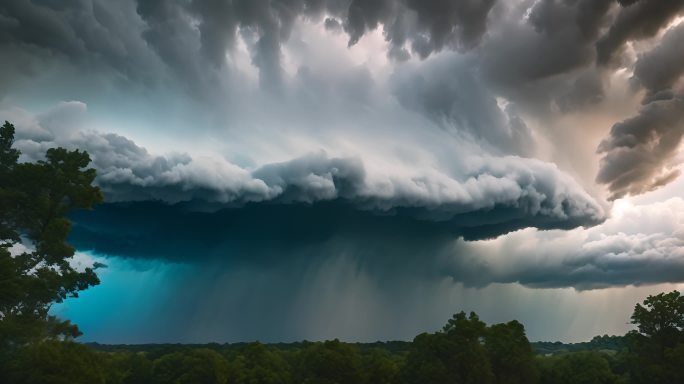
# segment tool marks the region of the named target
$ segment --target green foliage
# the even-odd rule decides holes
[[[632,383],[668,383],[681,382],[684,377],[684,299],[677,290],[669,293],[661,293],[654,296],[649,296],[642,304],[637,304],[631,317],[632,323],[637,324],[638,330],[628,333],[626,337],[628,348],[626,356],[628,369]]]
[[[177,352],[162,356],[153,363],[152,370],[152,383],[197,384],[211,384],[228,383],[229,367],[222,355],[215,351],[204,348],[199,348],[183,352]]]
[[[105,383],[105,365],[100,355],[86,346],[72,342],[63,342],[51,340],[28,345],[17,349],[16,353],[7,365],[7,382],[11,383],[42,384],[88,384]]]
[[[45,160],[34,163],[18,163],[20,152],[12,148],[14,137],[14,126],[6,121],[0,131],[0,346],[7,347],[54,337],[74,338],[80,334],[76,326],[49,316],[48,312],[52,303],[62,301],[68,297],[78,297],[78,292],[100,282],[92,267],[78,272],[68,263],[75,251],[66,241],[71,225],[67,218],[68,213],[75,209],[88,209],[103,199],[100,190],[92,185],[95,177],[95,170],[86,168],[90,161],[88,154],[80,151],[68,151],[62,148],[52,148],[47,151]],[[30,249],[12,257],[8,248],[22,241],[31,245]]]
[[[360,356],[357,350],[352,346],[335,339],[335,340],[316,343],[307,348],[302,352],[297,382],[307,384],[354,384],[363,382]]]
[[[145,353],[141,352],[134,353],[128,352],[117,352],[104,355],[108,357],[107,361],[108,365],[106,383],[129,384],[147,384],[152,382],[152,362]]]
[[[524,325],[514,320],[505,324],[495,324],[488,328],[485,338],[485,347],[496,379],[496,383],[507,384],[519,384],[536,382],[538,378],[538,373],[535,366],[533,350],[525,334]]]
[[[540,384],[604,384],[619,383],[620,378],[611,371],[607,355],[599,352],[587,351],[564,354],[539,359],[538,363],[540,374]]]
[[[494,382],[494,377],[483,341],[486,334],[486,324],[479,320],[476,314],[471,312],[468,317],[463,311],[452,317],[445,326],[442,331],[434,334],[423,333],[415,338],[401,374],[403,383],[490,383]]]
[[[626,343],[625,336],[615,336],[603,335],[601,336],[596,336],[588,342],[572,343],[568,344],[562,343],[558,341],[554,342],[535,342],[531,343],[534,352],[542,355],[563,353],[585,351],[603,351],[609,353],[617,353],[626,348]]]
[[[378,348],[373,348],[363,356],[363,370],[365,373],[365,378],[367,383],[382,384],[388,384],[395,383],[398,377],[400,363],[402,358],[393,356],[389,351]]]
[[[255,383],[266,384],[279,384],[292,382],[292,375],[289,365],[282,355],[276,351],[260,343],[250,343],[241,350],[240,353],[235,354],[231,369],[231,383],[242,384],[251,384]]]
[[[337,340],[313,343],[308,342],[268,345],[257,343],[226,345],[212,344],[204,346],[179,345],[129,346],[95,346],[100,352],[72,342],[47,341],[20,346],[8,361],[6,372],[0,372],[0,382],[45,382],[49,383],[80,382],[129,384],[140,383],[197,383],[276,384],[312,383],[321,384],[487,383],[506,384],[518,383],[561,384],[677,383],[684,382],[684,342],[664,347],[662,356],[658,355],[661,346],[655,336],[633,331],[624,337],[600,336],[589,342],[563,348],[586,348],[582,350],[546,355],[535,355],[522,324],[516,321],[488,326],[473,313],[467,315],[462,312],[453,316],[440,332],[419,334],[411,343],[348,344]],[[659,305],[650,297],[646,304]],[[666,300],[676,295],[658,295]]]
[[[637,325],[638,329],[641,334],[650,338],[662,348],[675,346],[680,341],[679,339],[681,332],[684,327],[684,299],[677,290],[667,293],[661,293],[654,296],[649,296],[642,304],[636,304],[631,318],[631,322]]]

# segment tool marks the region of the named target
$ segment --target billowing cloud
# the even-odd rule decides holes
[[[521,231],[503,238],[469,243],[459,242],[450,261],[454,280],[476,285],[516,282],[531,287],[574,287],[580,289],[593,289],[611,286],[644,285],[671,282],[680,282],[684,279],[684,200],[677,197],[659,203],[640,205],[632,205],[625,201],[620,201],[614,210],[614,216],[601,225],[582,231],[538,233],[533,230]],[[461,258],[457,255],[471,255]]]
[[[639,84],[648,90],[652,94],[665,90],[670,89],[678,82],[684,73],[684,24],[681,24],[668,31],[663,37],[661,41],[656,47],[640,56],[635,65],[634,72],[634,76],[637,80]]]
[[[260,70],[261,84],[266,87],[277,86],[282,80],[282,55],[281,44],[289,39],[294,23],[301,18],[319,20],[329,14],[329,23],[341,24],[349,39],[349,45],[355,45],[363,35],[382,26],[388,43],[392,46],[391,55],[407,56],[409,50],[423,57],[443,49],[468,49],[477,45],[486,31],[487,17],[496,0],[475,2],[411,1],[396,0],[368,1],[331,0],[259,1],[198,0],[181,3],[161,3],[148,0],[116,2],[90,1],[84,0],[62,5],[58,7],[32,1],[8,1],[0,9],[0,42],[21,52],[23,57],[12,58],[15,71],[21,69],[19,61],[29,59],[26,54],[36,56],[35,67],[41,59],[55,60],[52,56],[74,63],[83,69],[112,68],[122,76],[137,82],[160,81],[159,70],[160,63],[164,63],[172,76],[180,78],[185,88],[194,92],[211,86],[219,77],[216,73],[229,64],[240,39],[250,48],[252,63]]]
[[[601,167],[597,178],[598,182],[607,184],[613,198],[629,195],[636,195],[655,189],[672,181],[680,174],[676,158],[684,133],[684,95],[665,92],[654,98],[640,110],[638,115],[614,125],[608,138],[601,142],[598,152],[604,155],[601,161]]]
[[[684,1],[680,0],[667,1],[649,0],[642,0],[638,1],[621,1],[623,6],[607,33],[599,39],[596,45],[597,53],[597,59],[600,64],[608,64],[622,48],[627,41],[653,37],[679,14],[684,10]]]
[[[407,66],[395,73],[394,92],[399,102],[408,109],[415,110],[426,116],[448,131],[464,132],[475,139],[488,144],[495,153],[514,154],[525,156],[533,155],[536,144],[531,131],[520,117],[516,114],[514,106],[500,107],[495,94],[488,89],[480,78],[471,61],[457,56],[446,56],[422,64],[417,68]]]
[[[283,162],[260,165],[252,169],[243,168],[217,156],[192,157],[186,154],[154,155],[123,136],[86,130],[75,130],[54,135],[51,128],[61,129],[64,124],[60,117],[71,112],[77,117],[86,110],[82,102],[61,103],[52,110],[33,118],[14,111],[17,120],[17,148],[22,151],[23,160],[39,160],[47,148],[59,145],[88,151],[98,172],[97,181],[110,202],[160,200],[170,203],[201,201],[218,206],[262,202],[315,204],[320,202],[342,200],[359,209],[394,214],[398,211],[413,219],[445,222],[452,227],[453,234],[476,238],[494,236],[527,226],[542,228],[565,228],[599,223],[604,217],[603,208],[570,177],[548,162],[511,156],[469,156],[461,158],[466,162],[456,169],[435,167],[413,170],[405,168],[381,169],[367,169],[363,157],[330,157],[324,152],[314,153]]]
[[[381,215],[355,209],[341,199],[310,205],[300,203],[268,205],[256,204],[216,211],[197,211],[192,202],[171,206],[151,202],[107,204],[95,211],[78,213],[74,217],[76,224],[71,241],[81,249],[107,255],[120,255],[132,260],[164,260],[201,265],[224,265],[228,268],[252,268],[267,264],[271,269],[312,267],[342,259],[355,265],[375,280],[401,279],[407,275],[427,282],[449,277],[453,282],[475,287],[513,283],[535,288],[570,287],[580,290],[617,286],[677,283],[684,280],[684,199],[673,198],[661,203],[634,205],[622,200],[606,222],[589,229],[545,231],[526,229],[495,239],[465,242],[457,236],[464,234],[474,240],[484,233],[485,221],[501,219],[502,211],[465,215],[446,221],[421,220],[404,211]],[[200,251],[195,244],[203,244]]]

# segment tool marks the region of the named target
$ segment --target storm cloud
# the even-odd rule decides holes
[[[635,64],[634,72],[634,76],[640,85],[647,89],[651,95],[661,91],[671,89],[676,86],[684,73],[684,23],[666,32],[660,43],[656,47],[640,56]]]
[[[186,154],[154,155],[123,136],[79,129],[73,118],[64,122],[65,116],[78,117],[86,108],[82,102],[68,102],[34,118],[21,111],[9,111],[7,115],[18,118],[16,147],[22,151],[22,160],[40,160],[48,147],[59,146],[84,149],[91,155],[94,168],[98,170],[97,182],[110,202],[158,200],[172,204],[182,202],[202,201],[217,209],[249,203],[301,203],[314,204],[327,201],[343,200],[356,209],[391,214],[398,210],[415,219],[450,223],[455,234],[475,238],[495,236],[528,226],[543,228],[568,228],[599,223],[604,217],[603,208],[570,177],[551,164],[537,160],[517,157],[471,156],[457,169],[440,168],[424,169],[415,174],[406,169],[367,171],[362,157],[338,158],[319,152],[278,163],[265,164],[251,169],[244,168],[219,157],[193,157]]]
[[[684,95],[666,92],[643,106],[638,115],[613,126],[609,137],[601,142],[597,152],[604,154],[596,181],[609,185],[612,200],[627,195],[637,195],[660,187],[674,180],[680,173],[675,159],[684,134]]]
[[[294,24],[299,18],[319,20],[327,15],[340,24],[348,35],[348,45],[355,45],[365,33],[383,26],[387,42],[392,46],[391,55],[407,57],[410,51],[424,57],[444,49],[469,49],[477,45],[486,31],[487,17],[496,0],[477,2],[412,1],[394,0],[366,1],[334,0],[258,1],[199,0],[180,3],[171,3],[141,0],[115,3],[83,0],[57,6],[33,1],[8,1],[0,8],[1,22],[0,37],[3,45],[22,51],[24,57],[12,58],[16,70],[20,69],[18,60],[30,60],[26,54],[35,56],[34,66],[42,59],[55,60],[52,56],[75,63],[84,69],[108,67],[132,81],[160,81],[158,65],[164,63],[173,76],[179,76],[187,89],[198,91],[217,79],[217,73],[228,64],[226,57],[233,55],[239,38],[246,42],[251,52],[252,62],[259,70],[263,87],[274,87],[282,82],[282,59],[281,44],[289,39]]]
[[[594,289],[612,286],[641,285],[683,281],[684,271],[684,200],[677,197],[659,203],[644,205],[624,205],[614,212],[614,216],[603,224],[584,231],[536,233],[532,230],[521,231],[504,238],[470,243],[460,242],[452,253],[471,257],[451,257],[452,272],[454,280],[476,285],[516,282],[531,287],[574,287],[578,289]]]
[[[398,279],[409,275],[427,281],[449,277],[454,283],[477,287],[503,283],[516,283],[535,288],[572,287],[581,290],[630,285],[643,285],[682,281],[684,277],[684,224],[681,213],[684,206],[683,199],[674,198],[661,203],[623,207],[609,220],[592,228],[544,232],[528,229],[494,239],[473,241],[487,234],[487,221],[501,219],[501,212],[464,214],[448,220],[437,221],[417,219],[409,209],[382,214],[359,210],[341,199],[313,204],[250,204],[237,208],[227,208],[217,211],[198,211],[192,202],[172,205],[151,202],[106,204],[93,212],[81,212],[73,216],[75,225],[71,240],[78,248],[102,255],[116,255],[133,260],[162,260],[199,265],[225,265],[227,269],[266,266],[270,269],[289,268],[327,264],[341,258],[353,264],[378,281]]]
[[[680,13],[684,8],[684,1],[680,0],[666,1],[648,0],[621,2],[622,8],[607,33],[599,39],[596,46],[598,55],[597,59],[599,63],[604,64],[609,63],[622,48],[627,41],[649,38],[654,36]]]

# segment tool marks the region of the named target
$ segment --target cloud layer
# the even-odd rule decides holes
[[[646,103],[676,85],[682,73],[679,44],[682,27],[665,31],[684,12],[684,1],[543,0],[457,2],[400,0],[364,1],[338,0],[254,1],[197,0],[175,4],[144,1],[102,2],[81,0],[58,7],[32,1],[8,1],[0,9],[0,42],[7,58],[1,65],[5,96],[13,90],[29,94],[32,81],[54,93],[78,91],[66,99],[97,99],[97,89],[117,94],[124,88],[125,98],[136,93],[147,96],[141,102],[155,101],[159,113],[187,103],[189,109],[208,109],[186,118],[235,119],[234,125],[252,124],[263,115],[258,110],[246,114],[244,110],[269,104],[289,106],[288,119],[321,108],[321,103],[342,112],[333,121],[350,119],[353,104],[370,111],[378,107],[375,99],[390,92],[405,109],[419,113],[451,132],[475,137],[497,155],[537,156],[544,145],[554,150],[558,136],[554,123],[568,114],[587,112],[605,117],[591,109],[605,102],[618,71],[634,71],[634,81],[648,92]],[[674,179],[668,162],[678,150],[676,139],[671,148],[642,149],[640,154],[616,155],[621,127],[645,123],[654,117],[636,117],[628,122],[618,123],[598,151],[606,154],[596,181],[606,185],[613,197],[642,193]],[[342,35],[350,51],[380,36],[379,46],[371,48],[388,57],[390,61],[379,66],[368,61],[353,64],[340,62],[339,73],[321,69],[320,52],[326,45],[317,43],[315,34]],[[663,115],[648,131],[665,133],[676,138],[679,121]],[[633,161],[616,157],[639,157],[642,170],[626,181],[617,163],[629,166]],[[635,135],[634,148],[654,147],[647,135]],[[249,77],[255,72],[263,93],[250,89]],[[643,112],[652,115],[669,107],[645,106]],[[282,120],[275,112],[267,126]],[[546,145],[536,141],[539,136],[548,139]],[[114,98],[120,104],[137,102]],[[584,131],[594,132],[600,128],[588,127]],[[345,125],[359,125],[353,119]]]
[[[17,121],[17,148],[21,150],[23,160],[39,160],[49,147],[79,148],[89,152],[98,171],[97,184],[101,186],[109,202],[160,200],[168,203],[201,202],[214,209],[240,206],[247,203],[298,203],[315,204],[320,202],[341,200],[358,209],[393,215],[398,211],[415,219],[450,223],[455,234],[462,234],[459,228],[470,228],[468,236],[477,238],[494,236],[527,226],[542,228],[569,228],[581,225],[593,225],[604,219],[603,208],[570,177],[551,164],[536,160],[517,157],[469,156],[457,171],[440,168],[422,168],[417,172],[403,168],[366,170],[363,157],[342,158],[328,157],[323,151],[283,162],[266,164],[248,170],[218,157],[194,158],[185,154],[153,155],[130,140],[115,134],[78,130],[78,117],[85,112],[85,104],[70,101],[36,117],[20,110],[8,111]]]
[[[623,201],[614,208],[612,217],[601,225],[582,231],[536,233],[532,230],[522,231],[500,239],[469,243],[459,242],[453,253],[473,256],[465,258],[453,257],[452,273],[455,280],[475,285],[516,282],[531,287],[563,287],[570,286],[580,289],[593,289],[613,286],[640,285],[681,282],[684,278],[684,200],[677,197],[659,203],[640,205],[632,205]]]

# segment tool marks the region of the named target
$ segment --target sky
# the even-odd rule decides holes
[[[418,333],[438,330],[455,311],[476,311],[486,323],[521,320],[531,340],[585,341],[598,334],[625,334],[633,306],[650,294],[684,288],[684,191],[682,139],[684,135],[684,0],[226,0],[138,1],[72,0],[63,2],[7,0],[0,4],[0,119],[14,123],[22,161],[42,160],[46,149],[58,146],[89,151],[105,201],[93,210],[74,212],[70,242],[78,249],[73,263],[83,267],[102,261],[101,284],[51,310],[79,324],[84,340],[107,343],[281,341],[340,339],[348,341],[409,340]]]

